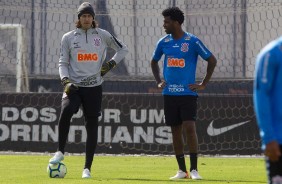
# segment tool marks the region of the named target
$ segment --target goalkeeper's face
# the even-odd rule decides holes
[[[176,24],[178,24],[178,22],[173,20],[168,16],[165,16],[164,18],[164,22],[163,26],[165,30],[165,31],[167,34],[171,34],[175,33],[177,29],[178,29]]]
[[[79,19],[81,26],[82,29],[86,30],[90,28],[91,28],[94,18],[93,17],[91,14],[84,14],[82,15],[81,15]]]

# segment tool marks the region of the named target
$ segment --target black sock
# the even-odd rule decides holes
[[[185,161],[185,157],[184,154],[180,154],[182,155],[176,155],[176,158],[178,163],[179,169],[183,171],[183,172],[187,172]]]
[[[190,172],[193,170],[197,170],[197,153],[190,153]]]

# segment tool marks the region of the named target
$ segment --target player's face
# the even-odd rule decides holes
[[[90,29],[93,21],[93,18],[91,14],[83,14],[82,16],[81,14],[79,21],[80,19],[81,28],[85,30],[89,29],[89,27]]]
[[[173,34],[177,28],[177,26],[178,22],[174,20],[172,20],[169,16],[165,16],[164,18],[164,22],[163,26],[165,30],[166,33],[169,34]]]

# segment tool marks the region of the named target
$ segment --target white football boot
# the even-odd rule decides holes
[[[183,179],[188,178],[188,173],[182,171],[182,170],[178,170],[180,171],[177,171],[176,175],[172,177],[170,177],[171,180],[178,179]]]
[[[190,173],[190,178],[191,178],[195,180],[201,180],[202,178],[199,174],[197,170],[192,170]]]
[[[50,164],[56,164],[62,161],[63,159],[64,161],[64,156],[62,152],[61,151],[57,151],[55,154],[49,161]]]
[[[91,178],[91,175],[89,169],[88,170],[87,168],[83,170],[82,174],[82,178]]]

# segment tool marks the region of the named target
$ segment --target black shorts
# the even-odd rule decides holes
[[[89,87],[79,87],[79,90],[75,93],[68,97],[63,98],[62,103],[62,111],[65,111],[64,115],[68,116],[72,116],[75,112],[76,114],[82,104],[82,109],[85,117],[99,117],[101,114],[102,93],[102,86],[100,85],[101,86]]]
[[[178,96],[164,95],[164,109],[165,121],[166,125],[171,126],[176,126],[182,124],[183,121],[194,121],[196,120],[197,112],[197,96],[192,96],[188,95],[184,96]]]
[[[272,162],[267,159],[266,158],[266,162],[268,177],[268,181],[269,179],[268,183],[270,184],[275,183],[271,181],[276,179],[274,178],[278,176],[282,177],[282,157],[281,155],[278,162]],[[282,153],[282,145],[280,145],[280,150]]]

